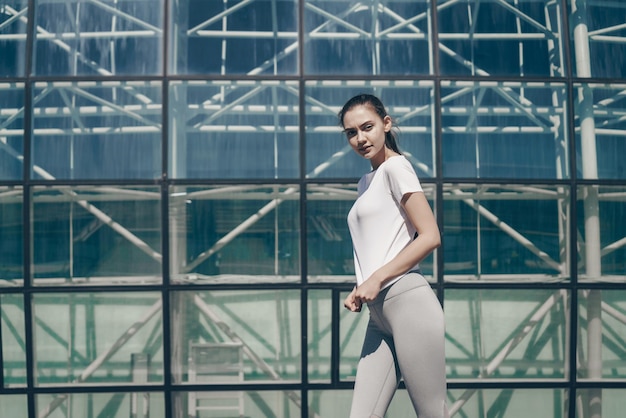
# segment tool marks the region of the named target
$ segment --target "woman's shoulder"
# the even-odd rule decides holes
[[[409,160],[403,155],[397,155],[387,159],[381,166],[383,170],[389,173],[402,173],[409,172],[415,174],[413,167]]]

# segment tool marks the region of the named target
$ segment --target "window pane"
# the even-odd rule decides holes
[[[34,329],[35,378],[38,386],[45,386],[63,384],[83,385],[87,384],[116,385],[128,383],[143,384],[162,382],[162,341],[159,337],[162,331],[161,300],[159,293],[141,293],[137,292],[109,293],[41,293],[33,295]]]
[[[174,393],[172,413],[172,418],[207,417],[225,417],[301,417],[301,400],[300,391],[287,390],[281,391],[264,390],[260,391],[218,391],[186,392],[180,392]]]
[[[46,416],[57,418],[91,417],[126,418],[130,417],[137,418],[141,417],[160,418],[165,418],[164,397],[162,393],[154,392],[122,392],[118,393],[84,393],[42,394],[36,395],[37,414],[41,417]]]
[[[310,184],[307,188],[307,256],[308,281],[313,282],[355,282],[354,257],[352,243],[347,223],[347,214],[357,198],[356,185],[320,184]],[[430,255],[420,263],[420,268],[428,281],[435,281],[434,264],[434,254]],[[422,183],[425,194],[430,201],[432,206],[435,193],[434,185]]]
[[[161,177],[161,88],[159,82],[66,82],[36,83],[33,93],[34,112],[33,119],[33,163],[32,172],[35,179],[53,180],[58,179],[152,179]]]
[[[28,0],[4,0],[2,6],[0,13],[0,58],[0,77],[13,77],[25,75],[25,66],[26,36],[28,20]]]
[[[26,386],[26,353],[24,307],[24,296],[21,294],[2,294],[0,297],[0,305],[1,309],[0,313],[2,337],[1,344],[3,367],[3,376],[5,388]],[[11,399],[2,397],[0,400],[0,416],[7,417],[19,416],[21,414],[5,414],[4,408],[5,408],[4,400]],[[24,407],[24,415],[27,409],[25,403],[20,406],[16,406],[18,411]]]
[[[20,187],[8,187],[0,186],[0,286],[11,286],[23,284],[23,206],[22,202],[23,192]]]
[[[162,72],[163,0],[121,0],[113,2],[96,2],[76,0],[61,1],[51,0],[35,0],[35,31],[33,73],[39,75],[143,75],[158,74]]]
[[[23,178],[23,160],[24,128],[23,124],[24,106],[24,83],[0,83],[0,180],[17,180]],[[2,42],[0,39],[0,56],[2,56],[1,48]],[[2,26],[0,19],[0,27]],[[2,65],[3,59],[0,63]]]
[[[586,179],[626,179],[626,161],[623,157],[626,153],[626,102],[623,95],[626,90],[626,84],[576,84],[574,88],[577,92],[575,107],[576,115],[575,121],[577,154],[577,176]]]
[[[280,0],[266,1],[260,0],[244,1],[238,0],[225,2],[219,1],[183,0],[171,3],[170,44],[173,57],[170,61],[170,72],[177,74],[245,74],[250,75],[273,74],[293,74],[297,72],[298,52],[298,2],[294,0]]]
[[[561,18],[561,2],[530,0],[505,1],[487,0],[468,0],[461,2],[438,0],[438,17],[440,64],[442,73],[452,75],[505,76],[565,76],[561,60],[563,53],[561,42],[564,36],[559,31],[562,25]]]
[[[158,188],[105,187],[34,187],[32,201],[32,246],[33,250],[32,271],[36,284],[47,285],[92,284],[110,285],[121,284],[145,284],[161,282],[161,252],[160,194]]]
[[[169,145],[170,153],[170,177],[177,178],[293,178],[299,175],[298,85],[295,81],[260,81],[238,82],[199,81],[181,82],[174,81],[170,85],[169,111],[171,116]]]
[[[626,45],[624,38],[626,31],[624,27],[626,11],[626,4],[621,0],[587,0],[583,2],[577,1],[571,2],[571,12],[569,25],[571,32],[571,45],[573,74],[578,77],[591,77],[624,78],[624,60],[626,56]]]
[[[172,356],[173,378],[176,383],[211,384],[261,383],[298,382],[301,378],[300,309],[301,303],[299,290],[268,290],[175,292],[172,296]]]
[[[510,290],[492,289],[448,289],[445,293],[446,351],[448,378],[491,380],[489,379],[566,379],[568,361],[566,357],[569,312],[569,296],[566,290],[536,290],[514,289]]]
[[[560,179],[569,177],[568,158],[568,141],[565,130],[566,122],[566,90],[564,84],[501,82],[486,82],[442,81],[442,142],[443,172],[445,177],[468,177],[537,178]]]
[[[624,337],[626,333],[626,291],[613,289],[609,290],[597,290],[580,290],[578,296],[579,300],[578,341],[578,374],[579,378],[596,380],[601,379],[626,379],[626,364],[624,360],[626,352],[624,348]]]
[[[304,16],[305,58],[305,74],[352,74],[357,75],[406,74],[428,74],[432,72],[432,66],[430,42],[430,1],[422,0],[393,0],[382,2],[360,3],[349,0],[328,1],[324,0],[306,0]]]
[[[569,280],[569,191],[567,187],[522,185],[516,186],[481,185],[477,186],[448,184],[444,186],[444,271],[446,281],[480,280],[484,281],[547,282]]]
[[[579,186],[578,195],[578,266],[579,282],[626,282],[626,228],[624,221],[626,217],[626,187],[594,186]]]
[[[449,392],[452,399],[447,400],[451,415],[469,417],[537,417],[568,418],[568,391],[560,389],[519,389],[472,389],[462,390],[456,389]]]
[[[333,306],[332,297],[332,291],[323,289],[309,289],[308,294],[308,344],[307,348],[308,358],[308,377],[310,382],[323,383],[329,383],[332,377],[331,362],[332,338],[332,327],[331,323],[333,310],[339,309],[339,306]]]
[[[576,418],[582,418],[590,416],[591,405],[594,405],[594,412],[601,413],[605,417],[619,417],[623,415],[624,411],[624,401],[626,394],[626,389],[578,389],[577,396],[578,401],[576,403],[577,409],[576,414]],[[601,400],[601,403],[592,403],[594,400]]]
[[[308,178],[322,178],[335,177],[340,178],[359,177],[371,170],[369,162],[355,153],[341,131],[337,115],[345,103],[353,96],[366,92],[375,94],[380,97],[399,130],[399,148],[413,165],[419,178],[435,177],[434,168],[435,137],[433,126],[434,110],[432,104],[433,84],[429,81],[309,81],[306,87],[306,169]]]
[[[239,186],[173,187],[170,194],[170,228],[171,272],[172,280],[179,283],[207,283],[295,282],[300,280],[299,243],[299,189],[293,186],[240,185]]]
[[[19,418],[28,418],[27,395],[0,395],[0,415],[4,417]]]

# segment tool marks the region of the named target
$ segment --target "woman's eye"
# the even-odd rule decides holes
[[[356,132],[352,130],[350,130],[345,132],[346,136],[349,138],[354,136]]]
[[[373,127],[373,125],[366,125],[364,128],[364,130],[371,130]]]

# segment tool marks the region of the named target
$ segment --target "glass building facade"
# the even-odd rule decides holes
[[[368,92],[381,96],[400,128],[400,146],[417,171],[442,231],[443,245],[421,267],[445,308],[448,403],[454,417],[622,418],[626,403],[626,2],[617,0],[0,0],[0,416],[15,418],[346,417],[367,314],[349,314],[340,303],[354,283],[351,244],[345,217],[356,195],[356,181],[370,167],[352,151],[340,131],[336,115],[343,103],[355,93]],[[415,416],[401,386],[388,413],[395,418]]]

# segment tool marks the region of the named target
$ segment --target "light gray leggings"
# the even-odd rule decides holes
[[[358,365],[350,418],[359,418],[384,417],[402,376],[414,408],[419,418],[447,418],[444,340],[444,316],[439,302],[428,283],[421,274],[410,272],[391,286],[383,290],[373,302],[368,303],[370,316],[360,360]]]

